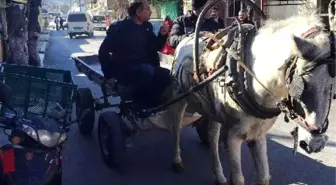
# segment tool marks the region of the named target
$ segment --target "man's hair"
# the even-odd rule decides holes
[[[127,12],[128,10],[128,14],[130,17],[134,17],[135,16],[138,9],[143,9],[143,0],[135,0],[131,2],[129,6]]]

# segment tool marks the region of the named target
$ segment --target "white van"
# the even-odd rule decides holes
[[[94,26],[91,19],[90,15],[84,12],[69,12],[67,17],[68,33],[71,40],[74,36],[79,35],[85,34],[89,36],[89,37],[93,37],[94,35]]]
[[[94,28],[100,30],[105,30],[106,32],[106,23],[105,16],[99,15],[96,15],[92,16],[92,17],[94,25]]]

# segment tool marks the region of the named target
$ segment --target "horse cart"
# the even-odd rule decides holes
[[[153,127],[142,121],[138,121],[152,116],[161,111],[166,107],[171,104],[178,101],[186,96],[191,92],[203,87],[202,85],[194,88],[178,97],[173,98],[173,100],[152,109],[140,113],[132,108],[132,101],[129,101],[127,94],[131,89],[119,85],[115,79],[105,79],[101,71],[97,54],[81,53],[76,53],[71,56],[79,72],[85,74],[89,80],[100,87],[102,95],[102,97],[95,98],[89,88],[78,88],[76,96],[76,113],[78,121],[78,125],[80,132],[84,135],[90,134],[94,128],[96,112],[114,108],[114,110],[105,111],[100,114],[98,120],[98,130],[99,144],[102,156],[106,164],[111,167],[116,167],[123,161],[126,151],[126,140],[133,137],[137,130],[146,130]],[[204,143],[208,145],[207,132],[207,124],[200,124],[207,122],[207,119],[201,117],[200,115],[188,113],[185,117],[186,121],[196,121],[192,124],[196,126],[199,136]],[[168,68],[172,58],[171,57],[162,55],[161,57],[162,65]],[[120,98],[120,102],[114,103],[116,98]]]

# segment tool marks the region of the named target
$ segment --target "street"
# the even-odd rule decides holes
[[[91,137],[85,137],[80,134],[78,130],[77,125],[73,125],[69,134],[69,141],[63,155],[63,185],[127,185],[209,185],[213,184],[210,156],[208,148],[202,146],[194,128],[187,128],[183,130],[181,143],[182,155],[185,167],[185,171],[180,174],[176,174],[172,171],[171,166],[173,156],[172,133],[155,130],[151,131],[141,132],[136,136],[133,147],[128,150],[128,160],[125,169],[121,172],[117,172],[108,168],[103,162],[100,155],[96,127]],[[282,115],[278,120],[276,124],[269,133],[268,148],[270,167],[272,178],[271,185],[303,184],[316,185],[333,185],[336,183],[335,178],[336,156],[336,116],[335,102],[333,102],[329,129],[327,133],[329,137],[329,143],[323,152],[310,155],[303,153],[299,153],[294,157],[292,153],[292,139],[289,133],[292,129],[292,125],[284,122]],[[70,40],[65,30],[51,33],[50,44],[45,56],[45,66],[61,69],[72,70],[75,81],[79,87],[90,87],[93,92],[96,96],[100,96],[100,89],[89,81],[84,75],[78,75],[78,72],[70,58],[71,54],[77,52],[97,52],[100,45],[105,36],[105,32],[95,32],[95,38],[88,38],[83,37]],[[243,169],[247,185],[252,184],[255,178],[255,170],[249,152],[244,144],[242,157],[243,161]],[[229,177],[227,156],[223,150],[221,156],[226,177]]]

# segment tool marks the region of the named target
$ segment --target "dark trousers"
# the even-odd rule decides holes
[[[60,28],[58,29],[62,30],[60,29],[64,30],[64,28],[63,24],[60,24]]]
[[[142,107],[152,106],[156,105],[160,102],[162,94],[166,88],[171,82],[170,72],[168,69],[157,66],[153,66],[149,64],[141,64],[135,65],[130,67],[126,69],[120,70],[118,75],[116,75],[116,78],[120,84],[127,85],[134,87],[133,98],[134,101],[140,103]]]

